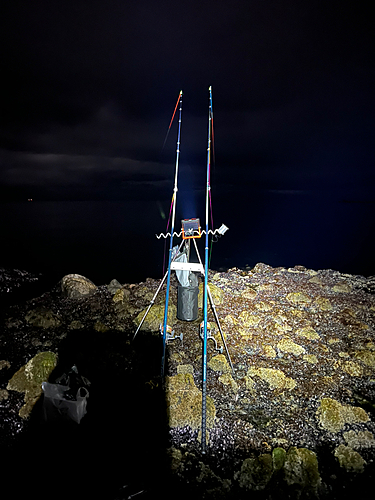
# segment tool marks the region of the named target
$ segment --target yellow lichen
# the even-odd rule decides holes
[[[333,286],[332,290],[335,292],[343,293],[347,293],[351,292],[351,286],[343,282],[344,283],[339,283]]]
[[[368,350],[360,350],[362,351],[357,351],[355,355],[356,358],[361,361],[365,364],[370,367],[375,367],[375,353]]]
[[[226,373],[226,374],[221,375],[218,380],[224,385],[226,386],[230,386],[230,387],[234,393],[237,393],[238,391],[238,385],[230,374]]]
[[[166,378],[166,390],[167,412],[169,419],[169,423],[170,427],[180,427],[189,426],[194,430],[200,428],[201,424],[202,400],[202,394],[196,386],[193,377],[191,373],[185,373]],[[216,410],[212,398],[207,396],[206,403],[207,428],[213,428]]]
[[[295,380],[292,379],[286,376],[281,370],[268,368],[258,368],[252,367],[248,369],[247,375],[248,377],[257,376],[268,383],[271,389],[280,389],[291,390],[295,388],[296,384]]]
[[[306,352],[304,348],[301,346],[295,343],[289,338],[284,338],[277,344],[277,348],[281,351],[284,352],[291,353],[297,356]]]
[[[327,298],[322,297],[318,297],[315,301],[316,306],[320,308],[323,311],[328,311],[332,309],[332,306],[330,302]]]
[[[308,296],[305,294],[301,292],[291,292],[293,293],[289,293],[286,297],[290,302],[297,304],[306,304],[310,303],[312,299]]]
[[[271,358],[276,358],[277,354],[274,348],[270,346],[266,345],[267,346],[263,346],[263,352],[266,357]]]
[[[250,312],[251,311],[243,310],[239,316],[239,318],[243,324],[245,326],[249,326],[249,327],[258,325],[261,320],[260,316]]]
[[[304,327],[297,330],[297,335],[307,338],[311,340],[319,340],[320,338],[319,334],[310,326],[306,326],[308,327]]]
[[[347,424],[363,422],[367,422],[369,418],[366,412],[362,408],[346,405],[342,405],[336,400],[329,398],[322,398],[321,404],[316,413],[318,419],[321,426],[325,429],[331,432],[338,432]]]
[[[340,444],[336,449],[334,453],[335,457],[339,460],[340,466],[344,468],[348,471],[358,472],[362,472],[366,463],[366,462],[361,456],[358,452],[354,451],[351,447]]]
[[[341,363],[341,368],[347,373],[351,376],[355,377],[359,377],[363,375],[363,370],[361,366],[356,363],[352,361],[346,361],[348,362]]]
[[[149,310],[147,315],[142,326],[141,330],[152,331],[158,331],[161,325],[164,321],[164,312],[165,308],[164,304],[156,304]],[[177,309],[174,304],[170,304],[168,308],[168,324],[171,326],[176,323],[176,317]],[[139,325],[143,318],[147,310],[148,309],[144,309],[137,316],[134,321],[137,326]]]
[[[272,308],[274,304],[273,302],[267,302],[261,301],[263,302],[256,303],[255,306],[258,310],[265,312],[270,311]]]
[[[209,282],[208,286],[211,293],[212,298],[215,305],[219,305],[223,303],[224,297],[224,293],[222,289],[215,285]],[[199,286],[198,301],[198,307],[201,308],[203,307],[203,284],[202,282]]]
[[[316,356],[314,355],[308,354],[303,356],[303,360],[309,363],[314,364],[318,363],[318,360]]]
[[[212,369],[212,370],[216,372],[229,373],[231,372],[231,369],[226,358],[224,354],[220,354],[211,358],[211,359],[208,363],[208,367]]]

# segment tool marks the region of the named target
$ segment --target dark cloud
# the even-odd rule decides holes
[[[219,183],[275,189],[305,189],[326,186],[367,186],[373,182],[374,143],[372,137],[374,106],[373,32],[369,14],[363,7],[336,2],[248,1],[183,2],[161,1],[23,2],[15,0],[1,6],[0,27],[3,94],[1,99],[0,128],[1,165],[0,178],[2,190],[19,195],[19,189],[37,189],[46,197],[118,197],[144,187],[149,194],[168,184],[175,153],[175,124],[165,148],[161,151],[170,118],[180,89],[184,90],[181,163],[198,182],[205,167],[208,86],[213,85],[214,107],[216,175]]]

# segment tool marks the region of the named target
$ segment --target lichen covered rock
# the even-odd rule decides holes
[[[268,383],[271,389],[291,390],[295,388],[296,384],[295,380],[292,379],[286,376],[283,371],[277,369],[265,368],[260,368],[250,367],[246,375],[249,377],[257,376]]]
[[[23,393],[25,393],[24,399],[25,405],[20,409],[19,414],[22,418],[27,418],[29,417],[33,407],[41,395],[42,393],[41,383],[47,380],[57,364],[57,355],[49,351],[39,353],[26,364],[17,371],[10,380],[7,386],[7,390],[11,390]]]
[[[163,325],[164,319],[164,312],[165,308],[164,304],[157,304],[153,305],[149,311],[142,325],[141,330],[149,331],[154,332],[158,332],[160,328],[160,325]],[[177,309],[174,304],[169,304],[168,311],[168,325],[171,326],[176,323],[176,315]],[[143,318],[147,310],[147,308],[140,312],[137,316],[134,321],[137,327],[139,325]]]
[[[215,307],[217,305],[218,305],[222,304],[224,296],[223,290],[216,285],[210,283],[208,284]],[[199,287],[198,300],[198,306],[199,308],[203,308],[203,283],[200,283]],[[209,302],[209,297],[208,299],[208,304]]]
[[[350,446],[346,446],[342,444],[335,449],[334,454],[340,463],[340,467],[344,467],[347,471],[356,472],[363,472],[366,462],[361,456],[358,452],[354,451]]]
[[[236,477],[238,480],[240,487],[247,490],[263,490],[269,482],[273,474],[273,462],[271,454],[262,454],[259,456],[245,459],[242,464],[240,473]]]
[[[362,408],[346,405],[342,405],[336,400],[329,398],[323,398],[316,414],[320,424],[324,429],[330,432],[338,432],[347,424],[365,422],[369,420],[368,414]]]
[[[174,376],[166,377],[166,391],[167,411],[170,427],[182,427],[189,426],[192,430],[196,430],[201,427],[202,409],[202,394],[195,384],[191,373],[181,373]],[[214,424],[216,410],[213,400],[207,396],[206,406],[207,428],[212,428]]]
[[[285,481],[289,486],[293,485],[297,485],[305,492],[317,489],[321,482],[318,466],[318,462],[316,454],[311,450],[304,448],[291,447],[288,451],[286,455],[284,466]]]

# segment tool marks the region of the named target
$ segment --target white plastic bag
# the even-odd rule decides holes
[[[75,400],[70,399],[66,399],[65,394],[71,387],[58,384],[52,384],[47,382],[43,382],[42,387],[44,394],[44,416],[46,420],[56,420],[56,418],[63,418],[72,420],[79,424],[84,415],[87,413],[87,399],[89,396],[88,390],[84,387],[80,387],[77,392]]]

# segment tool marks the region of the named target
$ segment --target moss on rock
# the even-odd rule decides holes
[[[286,457],[286,453],[285,449],[280,447],[277,447],[273,449],[272,454],[273,468],[275,472],[276,472],[281,469],[284,465]]]
[[[247,490],[263,490],[269,482],[273,474],[273,465],[272,456],[269,454],[262,454],[258,457],[253,457],[245,459],[242,464],[240,472],[236,474],[236,480],[238,478],[239,486]]]
[[[316,490],[320,484],[321,480],[318,468],[318,462],[316,454],[312,451],[305,448],[301,448],[291,447],[288,451],[286,455],[284,466],[285,481],[289,486],[294,485],[299,485],[301,489],[307,493],[308,490]]]
[[[57,355],[52,352],[48,351],[39,353],[26,364],[17,371],[10,380],[7,386],[7,390],[13,390],[21,393],[25,393],[24,399],[25,405],[20,409],[19,414],[22,418],[27,418],[29,417],[33,407],[41,395],[42,392],[41,382],[47,381],[51,373],[57,364]]]

